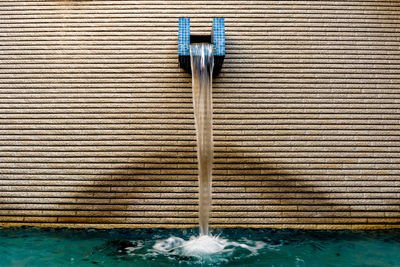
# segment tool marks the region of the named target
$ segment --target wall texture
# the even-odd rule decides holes
[[[400,1],[245,1],[42,1],[2,0],[0,6],[0,223],[4,226],[19,225],[97,227],[195,227],[197,220],[197,172],[190,76],[177,67],[178,16],[192,17],[192,33],[208,33],[214,16],[226,17],[227,55],[222,73],[214,82],[215,139],[214,198],[211,224],[215,227],[373,228],[400,227]]]

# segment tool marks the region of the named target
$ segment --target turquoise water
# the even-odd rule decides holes
[[[127,229],[105,230],[86,229],[82,230],[72,229],[9,228],[0,229],[0,266],[139,266],[294,266],[386,266],[391,267],[400,266],[400,231],[309,231],[297,230],[253,229],[234,229],[212,230],[211,233],[229,241],[223,251],[213,255],[205,256],[190,256],[184,255],[177,249],[166,252],[155,249],[155,244],[172,236],[187,240],[192,236],[198,236],[198,229],[179,230],[149,229],[125,230]]]

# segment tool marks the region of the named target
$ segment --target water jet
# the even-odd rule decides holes
[[[155,250],[165,254],[176,253],[187,256],[196,257],[207,257],[207,255],[214,255],[220,253],[225,253],[227,247],[236,245],[225,240],[211,235],[209,232],[209,216],[211,208],[212,190],[213,140],[213,133],[212,80],[221,70],[225,54],[225,30],[223,18],[214,18],[212,31],[211,35],[190,35],[190,18],[179,18],[179,63],[182,68],[192,74],[192,94],[196,133],[197,145],[198,172],[199,190],[199,237],[193,236],[187,241],[175,236],[158,242],[154,246]]]
[[[208,227],[209,215],[211,207],[211,192],[213,156],[213,142],[212,117],[213,113],[212,104],[212,80],[213,76],[217,75],[221,69],[225,53],[225,30],[223,18],[213,18],[212,35],[190,35],[190,18],[179,18],[179,62],[181,67],[192,74],[192,83],[193,103],[195,122],[197,145],[199,192],[199,216],[200,236],[209,234]]]
[[[179,21],[179,58],[180,66],[192,74],[192,92],[197,144],[198,171],[199,189],[199,236],[193,236],[187,241],[178,237],[172,236],[167,239],[159,241],[153,246],[154,250],[166,255],[175,255],[205,259],[210,259],[209,257],[216,257],[220,256],[225,257],[236,249],[243,249],[251,253],[255,253],[266,245],[262,242],[253,244],[249,246],[243,243],[232,242],[209,233],[209,216],[211,208],[213,149],[213,131],[212,82],[213,76],[217,75],[221,68],[225,54],[225,41],[224,18],[214,18],[212,34],[210,36],[204,35],[190,35],[190,20],[182,17]]]

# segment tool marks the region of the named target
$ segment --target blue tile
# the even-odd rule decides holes
[[[185,56],[189,56],[190,54],[189,48],[190,44],[190,19],[188,18],[179,18],[179,38],[178,55]]]
[[[225,54],[225,31],[224,18],[213,18],[213,41],[215,52],[214,50],[214,55],[219,56],[224,56]]]

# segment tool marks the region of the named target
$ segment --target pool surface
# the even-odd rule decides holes
[[[228,266],[370,266],[385,266],[389,267],[400,266],[400,230],[384,231],[316,231],[294,230],[256,229],[234,229],[212,230],[212,234],[220,237],[229,243],[222,252],[209,256],[190,256],[182,254],[179,250],[175,249],[165,252],[158,250],[156,245],[172,236],[186,240],[198,235],[198,229],[119,229],[107,230],[85,229],[44,229],[27,227],[29,228],[0,228],[0,266],[147,266]]]

